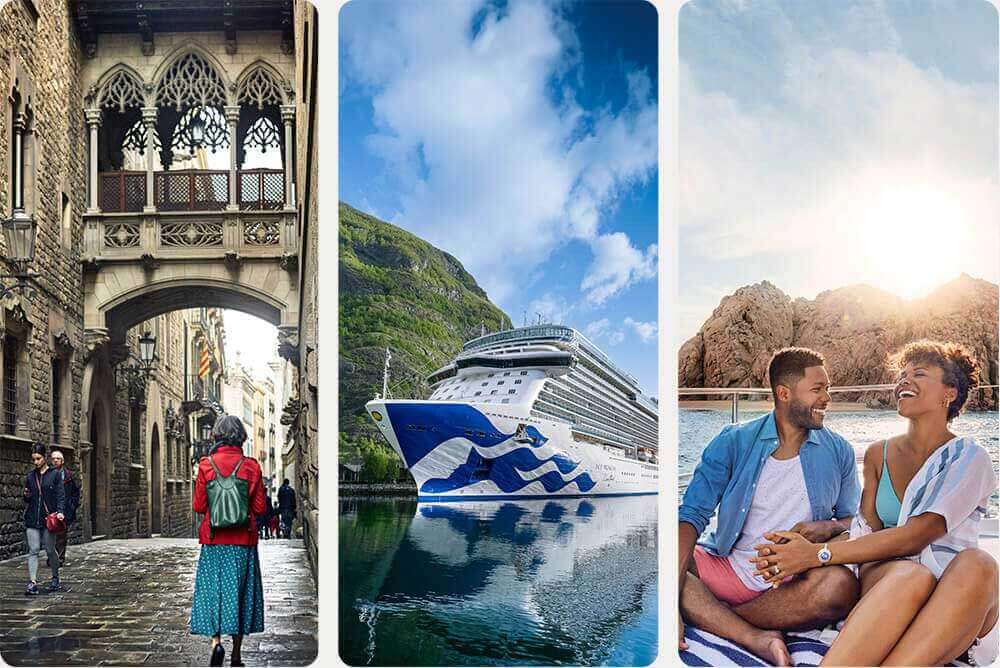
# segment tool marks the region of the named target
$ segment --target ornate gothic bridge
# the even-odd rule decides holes
[[[295,65],[288,30],[257,30],[236,42],[224,31],[162,35],[154,44],[130,35],[103,34],[99,30],[87,47],[93,58],[84,63],[85,115],[89,130],[88,199],[83,238],[84,320],[87,348],[82,390],[81,453],[93,495],[93,533],[107,533],[101,522],[111,502],[108,493],[113,469],[115,367],[128,356],[127,331],[148,319],[175,310],[196,307],[223,307],[251,313],[279,327],[279,353],[297,364],[299,314],[298,215],[295,197],[296,108],[294,90]],[[155,449],[142,460],[157,462],[160,432],[168,432],[154,375],[149,388],[145,442]]]

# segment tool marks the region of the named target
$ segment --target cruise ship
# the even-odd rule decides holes
[[[655,400],[643,395],[635,378],[615,365],[599,348],[573,328],[556,325],[534,325],[485,335],[465,343],[462,352],[450,363],[431,374],[428,379],[433,391],[428,400],[376,399],[366,404],[369,414],[416,481],[420,500],[432,500],[599,495],[654,494],[658,492],[658,408]]]

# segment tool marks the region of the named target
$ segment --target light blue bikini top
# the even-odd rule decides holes
[[[883,444],[883,465],[876,496],[876,510],[884,528],[893,528],[897,526],[901,509],[901,502],[897,496],[892,484],[887,463],[887,439]]]

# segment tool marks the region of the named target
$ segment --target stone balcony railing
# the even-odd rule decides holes
[[[90,213],[85,216],[84,257],[89,261],[102,261],[192,259],[279,258],[285,261],[298,255],[295,210],[224,210],[186,211],[147,211],[116,213]]]

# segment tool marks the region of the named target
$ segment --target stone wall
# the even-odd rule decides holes
[[[299,0],[295,4],[296,94],[296,185],[298,196],[300,253],[299,264],[300,294],[298,360],[298,392],[300,411],[296,426],[296,486],[299,518],[314,573],[318,570],[319,512],[318,353],[318,212],[318,159],[317,130],[318,114],[317,57],[318,13],[310,3]]]
[[[11,214],[11,110],[7,100],[15,81],[29,98],[33,113],[26,141],[25,209],[37,222],[36,252],[31,270],[38,274],[39,289],[29,296],[19,295],[0,306],[0,331],[24,334],[17,409],[18,417],[17,437],[50,444],[57,439],[70,467],[76,470],[83,361],[82,300],[79,253],[82,236],[81,213],[86,205],[86,161],[82,153],[86,140],[83,116],[74,100],[83,100],[80,73],[81,49],[72,26],[69,5],[58,0],[34,0],[39,17],[33,18],[22,0],[13,0],[0,8],[0,84],[4,92],[4,107],[0,116],[0,217]],[[29,442],[0,438],[0,484],[5,498],[0,502],[0,559],[25,550],[19,488],[30,465]],[[53,435],[52,359],[59,356],[65,369],[62,378],[61,424]],[[19,479],[13,501],[8,496],[9,486]],[[79,526],[70,539],[80,538]]]

